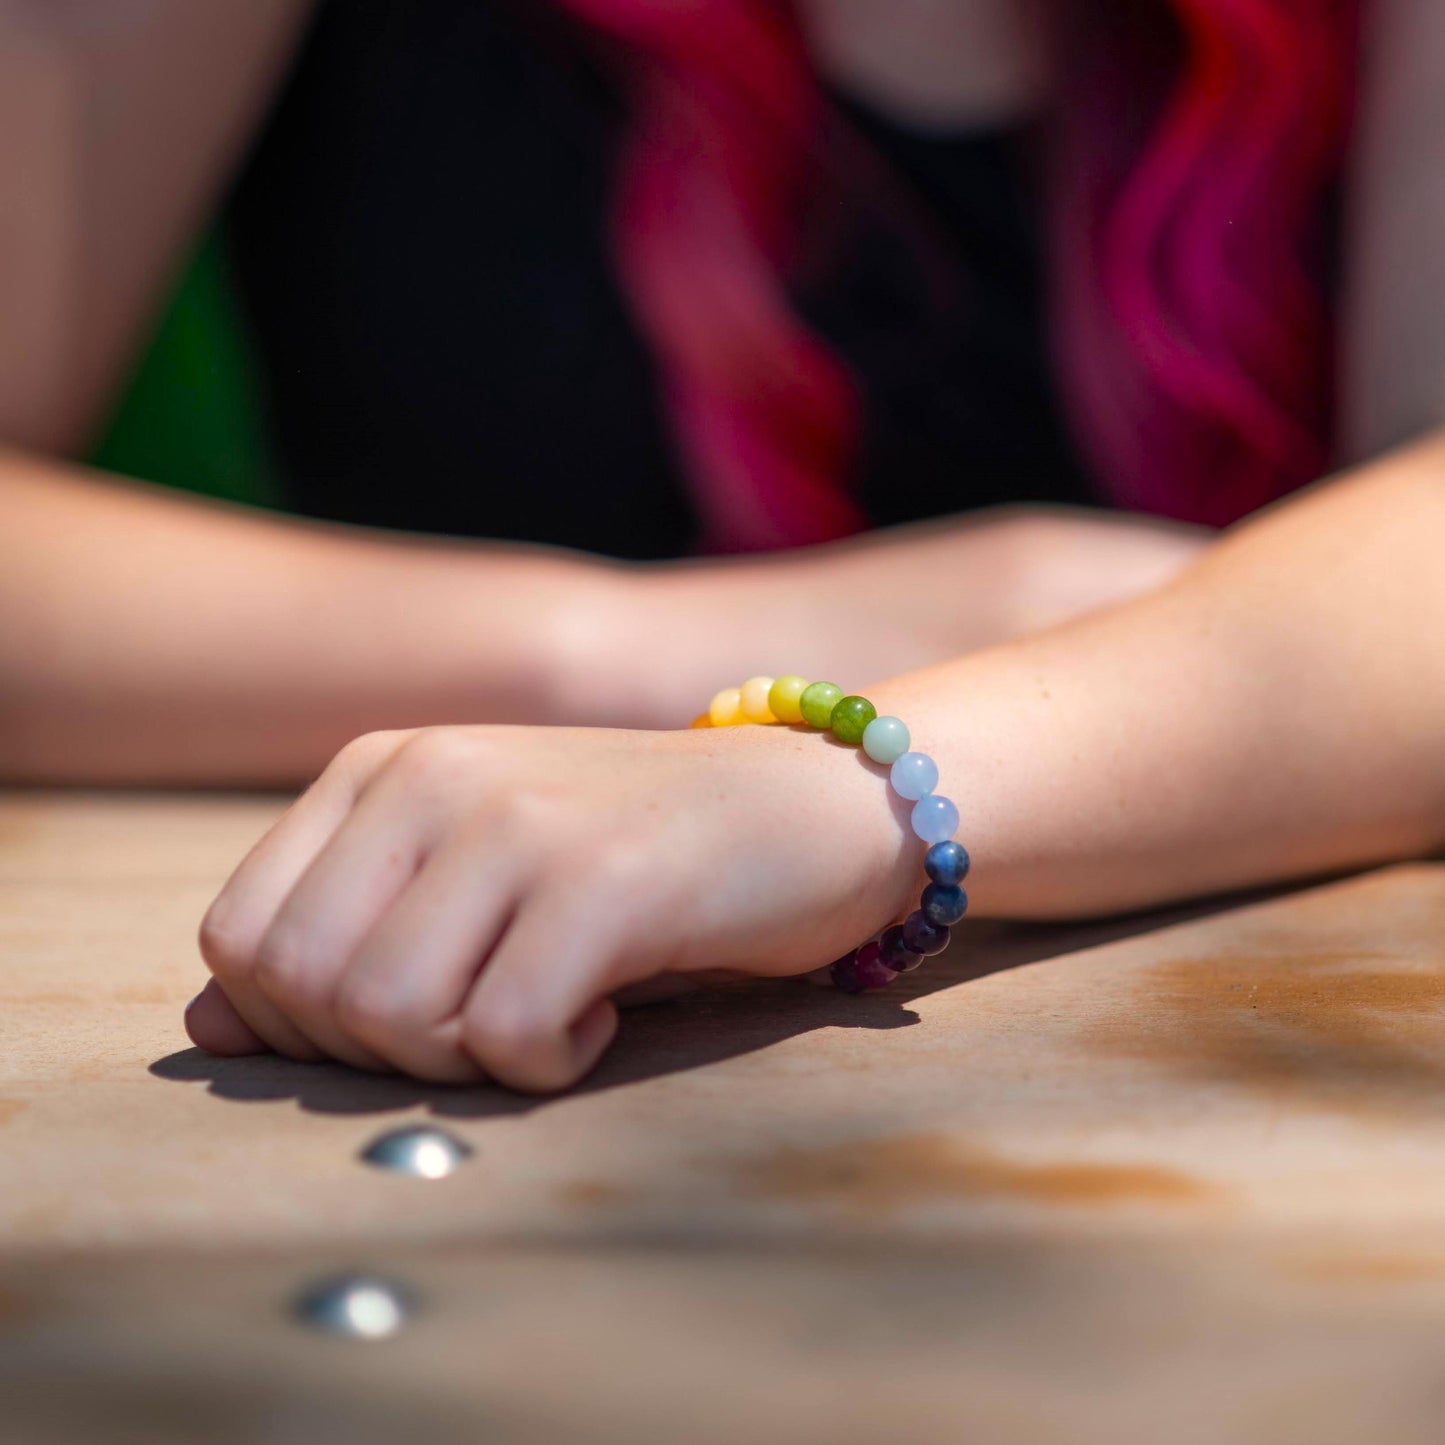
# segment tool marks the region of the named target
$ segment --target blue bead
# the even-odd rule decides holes
[[[862,745],[868,757],[879,764],[890,765],[910,749],[910,731],[900,719],[890,716],[874,717],[863,732]]]
[[[925,856],[924,863],[925,870],[932,881],[946,887],[959,885],[968,874],[970,863],[969,853],[961,844],[951,840],[947,840],[931,845]]]
[[[907,947],[912,951],[927,957],[941,953],[947,946],[951,934],[947,927],[932,923],[921,911],[916,910],[909,915],[902,927],[902,938]]]
[[[912,812],[912,825],[914,833],[923,841],[930,844],[947,841],[959,826],[959,815],[956,805],[949,799],[940,795],[931,794],[917,801]]]
[[[894,925],[885,930],[879,939],[880,956],[886,965],[899,973],[911,971],[919,966],[923,960],[922,955],[909,949],[903,937],[903,930],[900,926]]]
[[[916,801],[930,794],[937,784],[939,775],[936,763],[928,755],[916,752],[906,752],[891,765],[890,782],[895,792],[904,799]]]
[[[967,909],[967,896],[962,888],[931,883],[924,889],[920,902],[920,909],[931,922],[943,926],[950,926],[962,919]]]

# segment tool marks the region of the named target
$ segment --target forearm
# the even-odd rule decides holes
[[[909,720],[919,745],[937,754],[945,790],[960,804],[963,838],[977,859],[970,893],[982,913],[1032,916],[1101,913],[1436,850],[1445,838],[1445,444],[1439,438],[1279,507],[1237,530],[1170,587],[1061,628],[871,689],[879,708]]]
[[[0,453],[0,777],[17,780],[183,783],[287,784],[313,776],[340,745],[367,729],[449,721],[549,721],[577,707],[589,679],[578,671],[589,650],[579,629],[603,627],[613,602],[611,569],[575,556],[535,549],[446,544],[305,524],[136,486],[87,479],[73,470]]]

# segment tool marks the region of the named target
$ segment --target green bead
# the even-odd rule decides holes
[[[814,682],[804,690],[799,700],[799,704],[803,720],[813,727],[819,729],[828,729],[831,725],[833,709],[842,697],[841,688],[830,682]]]
[[[831,714],[831,728],[835,737],[842,742],[852,745],[861,743],[865,729],[878,715],[873,704],[864,697],[854,695],[843,698],[836,703]]]

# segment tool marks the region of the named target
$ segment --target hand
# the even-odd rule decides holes
[[[367,735],[346,748],[245,859],[205,916],[200,948],[215,977],[187,1012],[188,1031],[200,1047],[230,1054],[272,1049],[299,1059],[336,1058],[370,1070],[398,1070],[433,1081],[466,1082],[489,1076],[522,1089],[551,1090],[572,1084],[592,1067],[616,1031],[615,993],[662,977],[728,968],[766,976],[802,972],[825,964],[904,911],[919,860],[878,770],[856,749],[777,727],[672,733],[477,727]]]

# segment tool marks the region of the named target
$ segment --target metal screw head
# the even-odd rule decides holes
[[[341,1337],[380,1341],[395,1334],[415,1309],[414,1299],[404,1288],[382,1278],[353,1274],[320,1281],[302,1293],[295,1302],[295,1314],[304,1323],[315,1329]]]
[[[474,1151],[467,1143],[440,1129],[430,1126],[410,1126],[392,1130],[377,1137],[360,1152],[362,1160],[376,1167],[427,1179],[440,1179],[452,1174]]]

